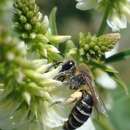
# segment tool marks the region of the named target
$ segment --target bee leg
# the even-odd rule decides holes
[[[65,104],[70,104],[75,102],[79,100],[82,96],[82,92],[79,90],[77,91],[70,95],[70,96],[65,102]]]
[[[56,75],[54,79],[58,80],[63,82],[66,81],[71,77],[72,77],[72,74],[70,72],[66,71],[62,72],[59,72],[57,76]]]
[[[65,105],[66,104],[70,104],[75,102],[79,100],[83,95],[82,91],[80,89],[78,90],[72,94],[71,94],[69,98],[66,99],[61,101],[62,100],[58,100],[54,102],[50,105],[52,107],[54,105],[61,104]]]
[[[50,70],[52,67],[55,67],[61,64],[62,63],[64,62],[60,61],[54,61],[54,63],[50,66]]]
[[[51,105],[50,103],[50,107],[51,107],[58,104],[64,104],[64,101],[57,101],[53,102]]]
[[[66,73],[64,72],[59,72],[59,73],[57,76],[56,75],[54,79],[59,80],[63,77],[63,78],[66,77]]]
[[[54,68],[58,65],[64,62],[59,62],[61,61],[57,62],[59,61],[56,62],[52,64],[50,64],[52,63],[48,64],[48,67],[46,71],[45,72],[45,73],[52,69],[53,68]]]

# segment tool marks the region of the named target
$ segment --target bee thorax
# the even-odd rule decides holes
[[[82,75],[83,74],[78,74],[80,75],[73,76],[70,80],[70,89],[76,89],[76,90],[80,88],[81,85],[85,85],[86,82]]]

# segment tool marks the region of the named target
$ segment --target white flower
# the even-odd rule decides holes
[[[76,8],[80,9],[81,10],[88,10],[96,7],[97,5],[97,0],[75,0],[79,3],[76,4]]]
[[[116,88],[117,85],[115,81],[106,73],[98,69],[97,68],[96,73],[97,76],[96,81],[97,83],[104,88],[109,89],[111,90]]]
[[[118,30],[123,29],[127,27],[127,20],[130,21],[130,0],[116,0],[109,3],[111,7],[109,10],[110,10],[109,13],[107,21],[108,26],[111,27],[113,31],[120,31]],[[94,8],[103,12],[108,4],[109,1],[101,0],[75,0],[79,3],[76,4],[76,8],[80,9],[81,10],[85,10],[92,9]]]
[[[105,57],[107,58],[117,53],[119,48],[119,44],[116,44],[114,48],[112,50],[105,53]]]
[[[47,30],[49,26],[49,20],[47,15],[45,15],[43,21],[43,25],[45,28]],[[39,17],[41,17],[40,15]]]
[[[96,130],[93,123],[92,124],[92,120],[89,118],[81,127],[76,130]]]
[[[120,31],[118,30],[123,29],[127,27],[127,17],[125,15],[119,16],[117,14],[113,14],[112,16],[107,19],[107,22],[108,26],[112,28],[112,31],[116,32],[114,31]]]

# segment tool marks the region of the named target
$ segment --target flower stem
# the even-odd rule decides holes
[[[103,34],[105,30],[107,25],[106,21],[109,15],[110,8],[111,2],[108,1],[108,3],[106,7],[105,12],[103,17],[102,22],[100,26],[98,33],[97,31],[97,36],[99,36]]]

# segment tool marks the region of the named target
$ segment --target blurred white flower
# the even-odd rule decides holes
[[[97,0],[75,0],[79,3],[76,4],[76,8],[80,9],[81,10],[88,10],[96,7],[97,5]]]
[[[107,58],[117,53],[118,52],[119,44],[116,44],[114,48],[112,50],[105,53],[105,57]]]
[[[110,1],[102,0],[75,0],[79,3],[76,4],[76,8],[80,9],[81,10],[87,10],[95,8],[96,9],[104,12],[108,4],[111,8],[109,9],[109,13],[107,21],[108,26],[112,28],[113,31],[120,31],[118,30],[123,29],[127,27],[127,20],[130,21],[130,0],[119,0],[111,1],[111,4]]]
[[[108,89],[115,89],[117,85],[115,81],[106,73],[101,70],[97,69],[95,75],[96,73],[96,78],[97,76],[96,81],[101,87]]]
[[[127,27],[127,19],[124,15],[119,17],[117,15],[113,15],[107,19],[107,22],[108,26],[112,28],[112,31],[116,32],[114,31],[120,31],[118,30],[123,29]]]
[[[49,25],[49,20],[47,15],[45,15],[43,20],[43,24],[46,29],[48,29]],[[39,19],[41,19],[41,16],[39,16]],[[41,14],[40,13],[40,15],[41,15]]]
[[[81,127],[76,130],[96,130],[93,123],[92,122],[91,118],[89,118]]]

